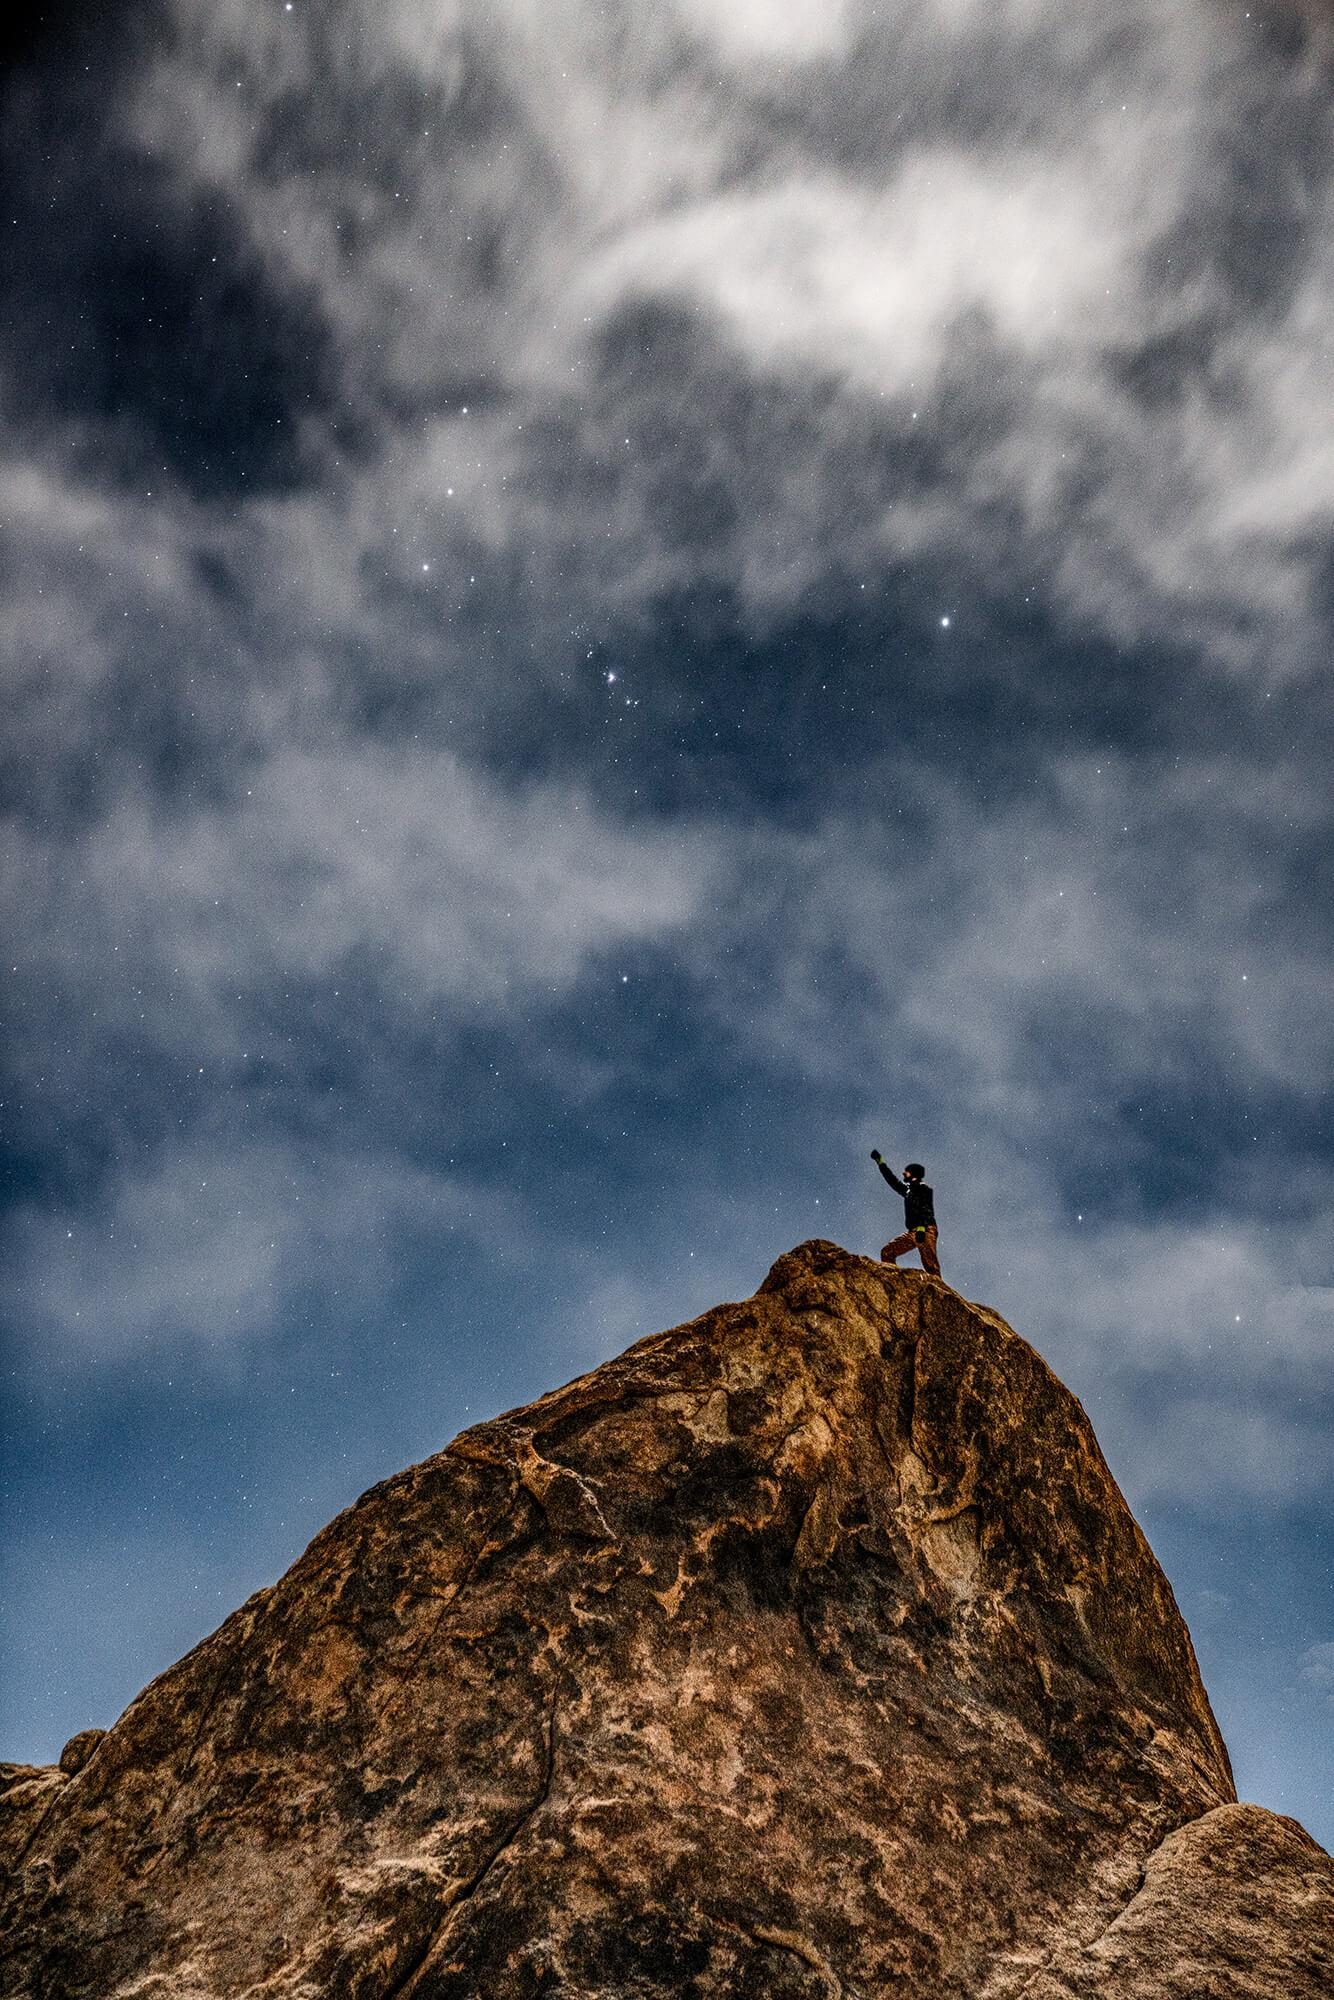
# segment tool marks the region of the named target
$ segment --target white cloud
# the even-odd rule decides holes
[[[976,1110],[991,1092],[1015,1116],[1032,1074],[1042,1070],[1044,1091],[1064,1088],[1032,1043],[1050,1014],[1076,1039],[1113,1033],[1120,1073],[1147,1088],[1167,1074],[1183,1031],[1229,1050],[1234,1072],[1316,1099],[1334,1060],[1334,1022],[1324,1001],[1326,938],[1290,930],[1277,940],[1272,917],[1287,893],[1288,839],[1318,834],[1325,808],[1318,785],[1223,758],[1141,765],[1110,753],[1033,761],[1031,787],[990,810],[979,808],[968,778],[895,772],[882,817],[848,819],[835,807],[811,834],[736,838],[730,858],[730,921],[761,951],[768,934],[783,937],[748,1024],[794,1061],[841,1068],[852,1048],[868,1059],[892,1037],[896,1060],[948,1079]],[[843,965],[856,972],[854,998],[829,973]],[[836,1035],[827,1026],[832,1006],[845,1008]]]
[[[1315,73],[1261,55],[1244,20],[1222,21],[1202,4],[1170,17],[1146,8],[1121,19],[1119,39],[1095,5],[875,11],[774,0],[617,18],[580,4],[424,10],[405,1],[327,32],[321,21],[180,0],[188,31],[141,76],[125,107],[128,132],[173,174],[178,192],[221,194],[279,290],[316,298],[369,452],[340,470],[341,519],[324,512],[340,557],[325,596],[309,571],[308,618],[361,621],[358,561],[387,549],[391,515],[456,499],[437,529],[446,547],[465,523],[541,572],[560,561],[573,524],[543,504],[536,419],[577,405],[591,452],[603,448],[591,341],[618,311],[646,295],[681,307],[726,344],[732,365],[798,394],[832,377],[845,391],[804,438],[752,436],[746,450],[786,460],[755,519],[756,473],[731,441],[718,472],[740,501],[729,545],[711,551],[758,608],[792,600],[828,562],[934,557],[982,570],[1019,561],[1074,613],[1125,639],[1187,634],[1224,665],[1278,677],[1318,660],[1311,591],[1334,504],[1334,421],[1320,392],[1334,259],[1334,216],[1327,193],[1304,189],[1282,252],[1297,265],[1262,308],[1233,288],[1210,233],[1228,233],[1227,200],[1260,172],[1235,155],[1263,92],[1309,122]],[[581,537],[603,586],[648,595],[672,565],[643,500],[660,467],[625,468],[601,538]],[[950,440],[950,471],[927,496],[895,490],[882,453],[877,502],[839,517],[839,468],[877,426],[910,449],[915,404],[924,430]],[[1144,395],[1131,378],[1150,344],[1191,351],[1180,393]],[[461,421],[439,416],[440,396],[473,374],[495,392]],[[345,120],[375,102],[374,143],[343,145]],[[295,549],[310,517],[300,507],[283,517]],[[664,386],[663,396],[707,397],[703,382]]]
[[[745,354],[760,370],[809,377],[811,370],[845,373],[867,396],[918,390],[924,402],[934,395],[950,329],[963,314],[980,310],[1002,338],[1041,352],[1070,338],[1071,321],[1091,319],[1090,333],[1111,316],[1105,303],[1122,275],[1118,253],[1068,162],[1009,158],[1000,173],[993,162],[955,152],[925,151],[909,157],[883,190],[810,173],[690,205],[621,237],[590,270],[583,296],[606,311],[627,292],[693,296],[718,311]]]
[[[623,825],[603,812],[578,785],[537,785],[507,793],[443,752],[388,752],[349,742],[315,751],[279,750],[252,769],[242,795],[160,814],[130,791],[75,845],[61,850],[35,839],[11,842],[6,897],[13,908],[26,899],[43,913],[44,930],[22,922],[24,970],[84,996],[79,1032],[91,1039],[124,1013],[123,1028],[159,1049],[204,1049],[210,1061],[234,1061],[255,1028],[233,1002],[260,983],[305,976],[333,977],[355,954],[368,954],[397,1003],[503,1007],[537,993],[549,1000],[571,987],[595,954],[667,940],[696,916],[716,862],[707,833]],[[30,1065],[49,1061],[34,1047]]]
[[[224,1366],[230,1351],[272,1334],[300,1296],[317,1290],[324,1304],[381,1309],[407,1231],[493,1242],[518,1228],[511,1203],[456,1176],[413,1168],[400,1159],[264,1137],[253,1141],[228,1128],[212,1142],[196,1131],[187,1142],[125,1163],[98,1205],[19,1210],[12,1223],[13,1295],[21,1311],[28,1367],[112,1367],[149,1356],[160,1348],[210,1350]]]
[[[691,918],[707,880],[709,858],[704,845],[658,829],[618,826],[577,786],[543,785],[507,794],[444,753],[381,752],[351,743],[314,752],[281,750],[256,771],[245,798],[161,829],[131,806],[98,834],[94,860],[107,901],[137,900],[176,930],[165,948],[226,979],[241,940],[272,969],[326,973],[360,946],[384,952],[421,997],[482,997],[493,1003],[532,984],[554,991],[572,983],[591,952],[666,936]]]
[[[971,1215],[982,1231],[970,1254],[988,1270],[993,1289],[1023,1301],[1022,1310],[1051,1326],[1066,1351],[1094,1355],[1110,1335],[1115,1344],[1100,1355],[1112,1368],[1157,1375],[1188,1373],[1214,1387],[1222,1379],[1296,1400],[1334,1378],[1334,1294],[1328,1286],[1301,1284],[1293,1272],[1320,1255],[1319,1224],[1291,1225],[1275,1233],[1260,1219],[1191,1227],[1174,1220],[1108,1223],[1091,1207],[1078,1241],[1045,1195],[1017,1204],[1007,1224],[992,1210],[993,1242],[985,1232],[985,1216]]]
[[[680,14],[691,29],[716,47],[725,58],[740,67],[839,58],[847,54],[852,38],[854,8],[851,0],[734,0],[725,7],[713,6],[709,0],[675,0]]]
[[[1307,1648],[1301,1656],[1299,1667],[1299,1678],[1334,1703],[1334,1640],[1314,1644]]]

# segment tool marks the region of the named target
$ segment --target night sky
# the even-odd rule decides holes
[[[162,0],[19,14],[5,30],[0,288],[0,526],[4,695],[4,1757],[50,1761],[76,1729],[103,1724],[370,1484],[657,1329],[754,1290],[777,1254],[815,1234],[873,1254],[902,1219],[868,1152],[927,1163],[947,1280],[1010,1319],[1079,1394],[1189,1621],[1242,1792],[1334,1841],[1334,844],[1331,840],[1334,596],[1334,15],[1224,0],[496,0]]]

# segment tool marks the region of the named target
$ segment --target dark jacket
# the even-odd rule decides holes
[[[877,1163],[881,1174],[896,1192],[904,1198],[906,1227],[911,1230],[920,1227],[936,1226],[933,1202],[933,1191],[926,1182],[905,1183],[896,1176],[883,1160]]]

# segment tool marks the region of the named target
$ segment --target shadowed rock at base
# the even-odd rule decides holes
[[[291,1570],[144,1692],[73,1774],[29,1773],[0,1794],[0,1856],[6,1871],[0,1993],[39,2000],[263,1994],[274,2000],[533,2000],[540,1995],[1020,2000],[1220,1993],[1311,2000],[1330,1992],[1334,1864],[1290,1822],[1236,1803],[1227,1760],[1172,1593],[1116,1488],[1078,1402],[1004,1322],[931,1279],[811,1242],[779,1260],[757,1296],[655,1337],[535,1404],[468,1431],[443,1453],[378,1486],[326,1528]]]

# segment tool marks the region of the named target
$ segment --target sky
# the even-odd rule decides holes
[[[122,1707],[370,1484],[654,1331],[755,1289],[778,1254],[813,1235],[874,1255],[902,1219],[868,1152],[927,1164],[948,1282],[1005,1315],[1075,1389],[1179,1596],[1242,1793],[1334,1840],[1334,878],[1330,770],[1334,617],[1334,17],[1313,5],[1154,0],[495,0],[125,0],[20,10],[5,29],[0,97],[0,646],[3,650],[3,1627],[0,1757],[41,1761]]]

